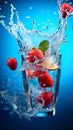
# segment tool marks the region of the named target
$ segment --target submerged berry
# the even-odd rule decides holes
[[[44,57],[43,52],[39,49],[34,48],[28,52],[28,61],[32,63],[37,59],[35,58],[39,59],[42,59]]]
[[[45,106],[48,106],[51,102],[53,98],[53,93],[51,92],[44,92],[42,93],[36,98],[37,102]]]
[[[42,74],[42,70],[26,70],[26,73],[29,78],[34,78],[38,77]]]
[[[52,77],[47,73],[49,72],[43,71],[41,75],[38,77],[38,81],[40,85],[42,88],[51,87],[54,85],[54,81]]]

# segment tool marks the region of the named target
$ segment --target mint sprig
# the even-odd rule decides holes
[[[41,41],[39,45],[39,48],[44,54],[46,51],[49,47],[49,41],[48,40],[45,40]]]

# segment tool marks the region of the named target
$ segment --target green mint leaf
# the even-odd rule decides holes
[[[39,49],[42,50],[43,53],[47,52],[46,51],[49,47],[49,41],[48,40],[44,40],[42,41],[41,41],[39,45]]]

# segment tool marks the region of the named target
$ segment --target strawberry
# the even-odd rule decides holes
[[[65,11],[62,11],[62,17],[65,18],[66,18],[67,14]]]
[[[73,13],[73,7],[70,5],[65,3],[61,5],[61,9],[62,17],[65,18],[67,17],[67,14],[69,14]]]
[[[33,78],[40,77],[38,76],[42,74],[42,70],[26,70],[26,73],[29,78]]]
[[[32,63],[37,59],[35,58],[39,59],[42,59],[44,57],[43,52],[39,49],[34,48],[28,52],[28,61]]]
[[[48,106],[51,102],[53,98],[53,93],[51,92],[42,92],[36,99],[38,103],[45,105],[43,106]]]
[[[8,66],[11,70],[15,70],[17,67],[17,60],[14,58],[10,58],[7,60],[7,64]]]
[[[40,85],[42,88],[51,87],[54,85],[54,81],[52,77],[47,73],[49,72],[43,71],[41,75],[38,77],[38,81]]]

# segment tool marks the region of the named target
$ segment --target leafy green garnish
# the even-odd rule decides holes
[[[43,53],[47,52],[46,51],[49,47],[49,41],[48,40],[44,40],[42,41],[41,41],[39,45],[39,49],[42,50]]]

